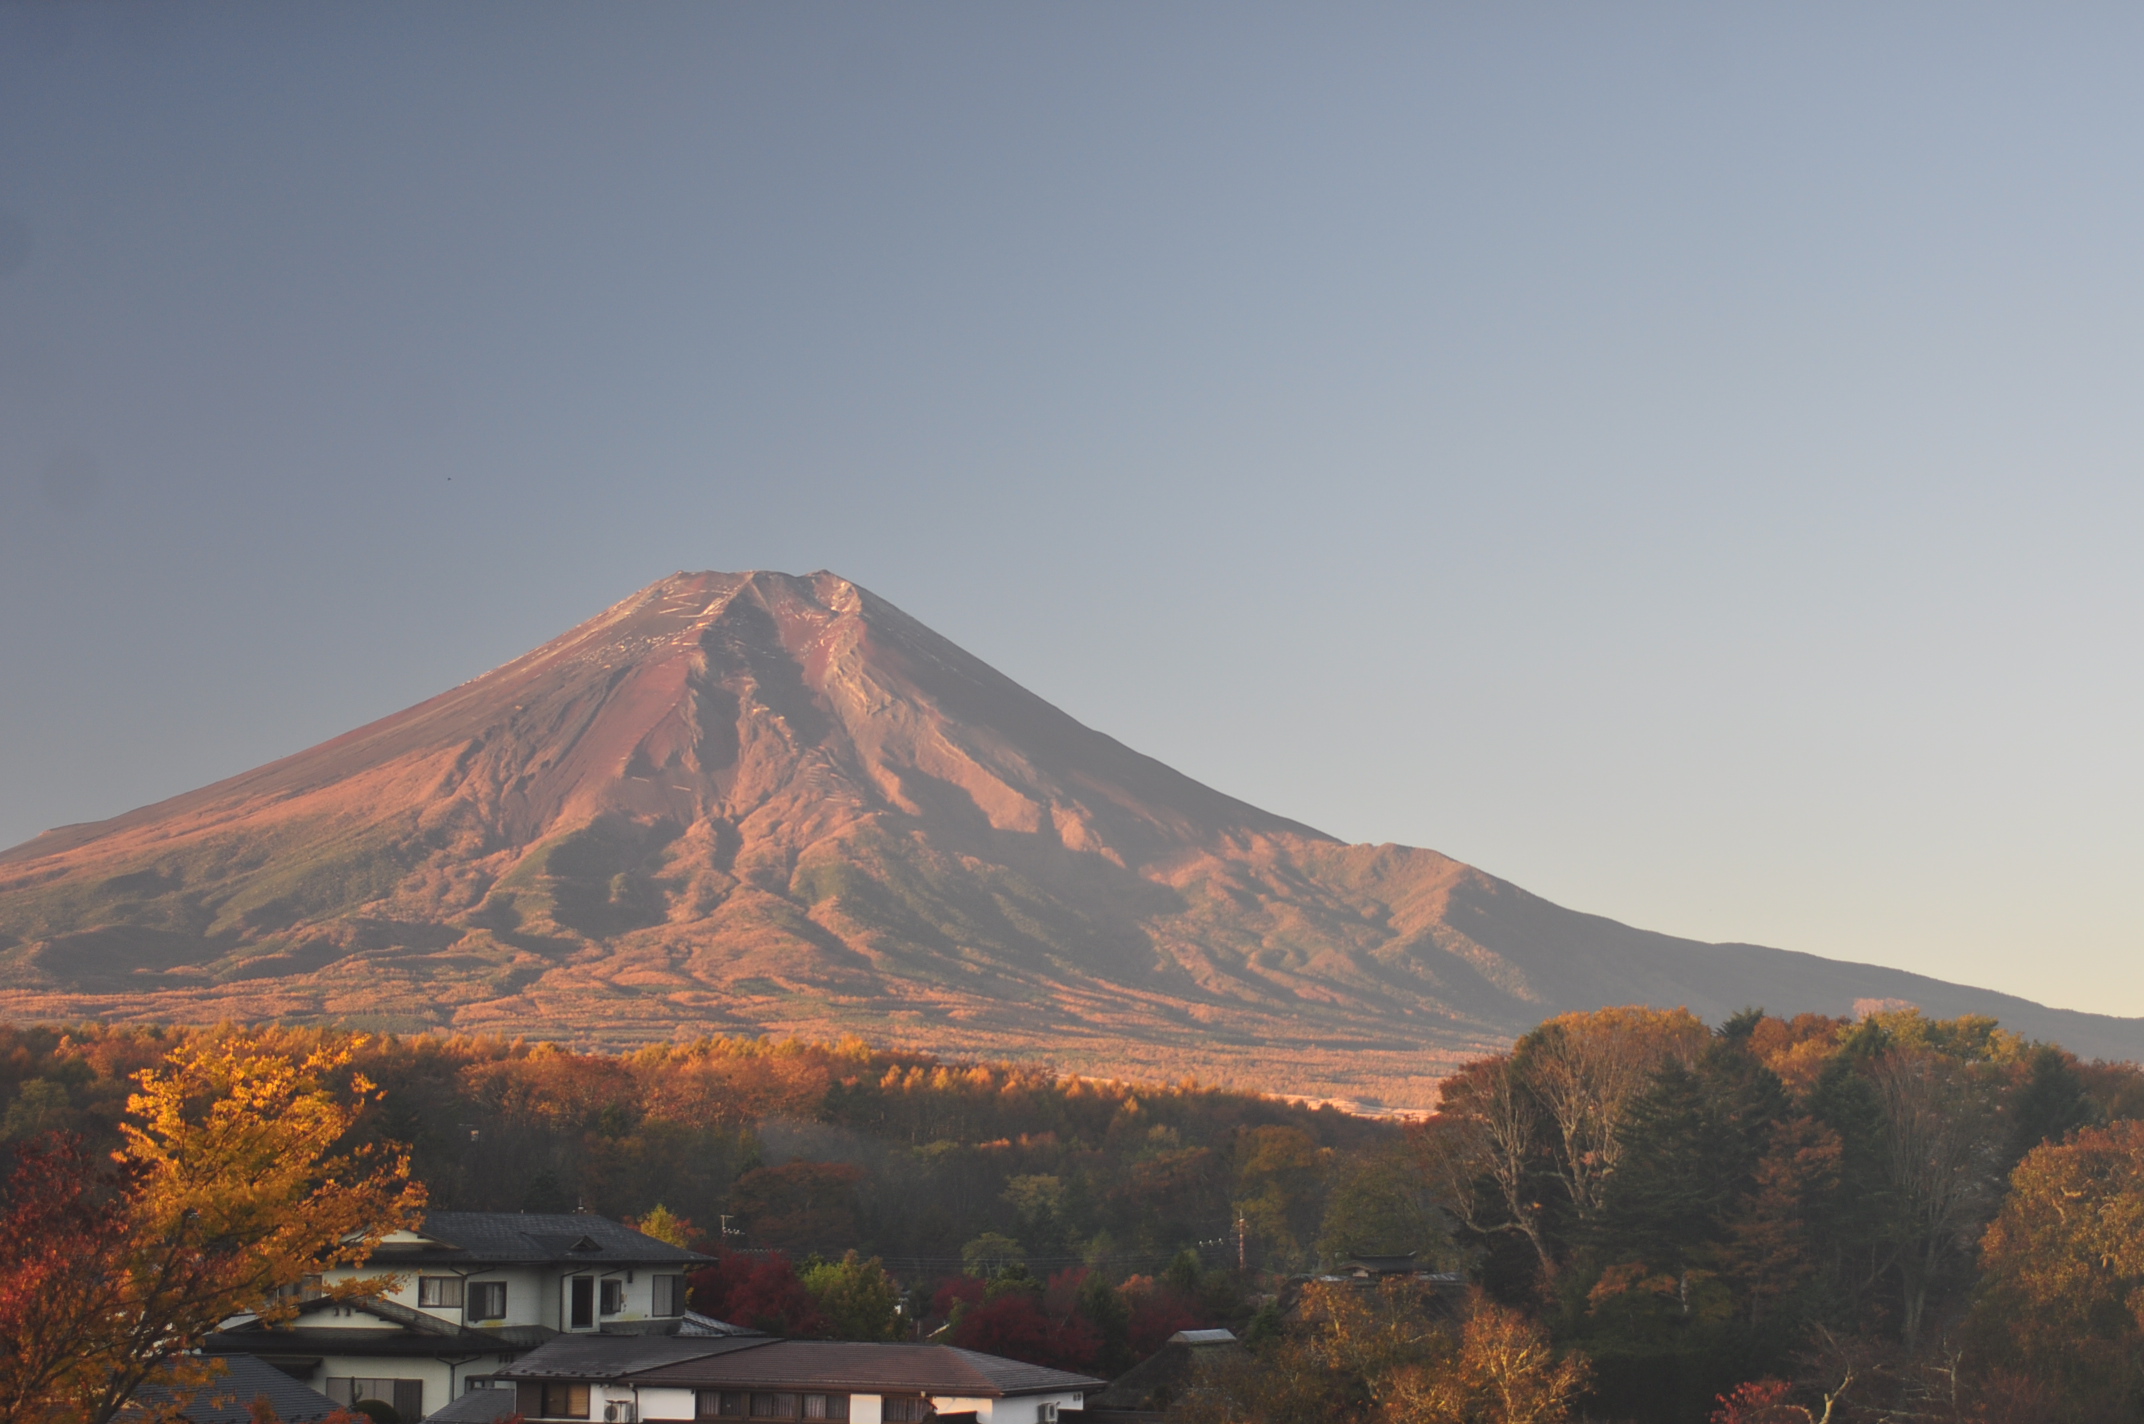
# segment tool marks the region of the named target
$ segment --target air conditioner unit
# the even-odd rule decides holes
[[[637,1416],[637,1407],[632,1401],[609,1401],[604,1404],[603,1417],[607,1424],[636,1424]]]

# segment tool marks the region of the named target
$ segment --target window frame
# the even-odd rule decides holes
[[[651,1316],[658,1318],[675,1318],[685,1314],[687,1306],[687,1288],[685,1275],[671,1273],[659,1273],[651,1276]]]
[[[540,1383],[539,1417],[557,1419],[590,1419],[592,1391],[588,1383],[544,1381]],[[553,1407],[562,1398],[560,1407]]]
[[[465,1277],[458,1275],[420,1275],[417,1279],[419,1308],[436,1310],[459,1309],[463,1308],[466,1292]]]
[[[506,1320],[508,1308],[508,1281],[501,1280],[470,1281],[465,1287],[464,1297],[465,1301],[464,1311],[465,1319],[471,1321]],[[477,1301],[488,1301],[494,1298],[497,1302],[497,1312],[485,1313]]]
[[[423,1410],[423,1382],[421,1378],[391,1377],[329,1376],[323,1382],[323,1393],[340,1405],[348,1408],[361,1400],[378,1400],[391,1406],[400,1414],[406,1404],[421,1419]],[[360,1385],[369,1386],[361,1391]]]

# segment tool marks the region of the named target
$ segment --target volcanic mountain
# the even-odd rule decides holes
[[[709,1032],[854,1033],[888,1045],[1039,1060],[1100,1076],[1200,1078],[1299,1094],[1422,1105],[1438,1073],[1559,1011],[1618,1003],[1685,1004],[1713,1019],[1745,1006],[1849,1013],[1858,1000],[1908,1000],[1933,1013],[1983,1012],[2087,1054],[2129,1057],[2144,1049],[2144,1022],[2061,1011],[1903,973],[1765,948],[1683,941],[1567,910],[1430,850],[1346,843],[1212,790],[1074,720],[867,591],[831,574],[676,574],[542,647],[430,701],[254,771],[108,821],[57,829],[0,855],[0,1013],[22,1018],[329,1021],[508,1033],[612,1045]]]

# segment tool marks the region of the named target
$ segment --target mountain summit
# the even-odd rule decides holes
[[[1933,1013],[1985,1012],[2082,1052],[2128,1057],[2144,1051],[2144,1022],[2061,1011],[1912,975],[1751,946],[1695,944],[1565,910],[1431,850],[1348,844],[1210,789],[1076,721],[866,590],[834,575],[677,573],[532,652],[423,704],[240,776],[107,821],[54,830],[0,855],[0,1013],[33,1018],[342,1020],[623,1043],[706,1032],[856,1033],[894,1045],[1035,1059],[1110,1077],[1198,1076],[1284,1092],[1422,1105],[1437,1074],[1557,1011],[1626,1002],[1847,1012],[1861,999],[1908,1000]]]

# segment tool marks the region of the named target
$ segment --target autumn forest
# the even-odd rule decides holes
[[[147,1186],[218,1131],[215,1102],[281,1093],[278,1120],[313,1124],[286,1197],[397,1221],[422,1208],[592,1212],[628,1220],[714,1257],[692,1284],[695,1309],[782,1333],[863,1338],[926,1337],[1106,1376],[1123,1373],[1184,1327],[1228,1325],[1246,1342],[1209,1360],[1161,1402],[1188,1424],[1475,1420],[1791,1421],[2135,1419],[2144,1395],[2144,1072],[2019,1039],[1988,1019],[1742,1015],[1711,1026],[1682,1011],[1619,1009],[1561,1016],[1446,1081],[1439,1113],[1421,1123],[1379,1121],[1196,1084],[1138,1085],[839,1045],[719,1038],[608,1055],[488,1038],[96,1027],[0,1029],[0,1123],[9,1169],[1,1332],[31,1340],[51,1292],[21,1285],[80,1268],[29,1239],[36,1221],[140,1252]],[[288,1241],[225,1281],[215,1309],[275,1288],[309,1248]],[[1351,1260],[1412,1255],[1418,1271],[1374,1284],[1345,1274]],[[28,1368],[26,1346],[0,1355],[20,1401]],[[337,1217],[318,1251],[346,1249],[351,1218]]]

